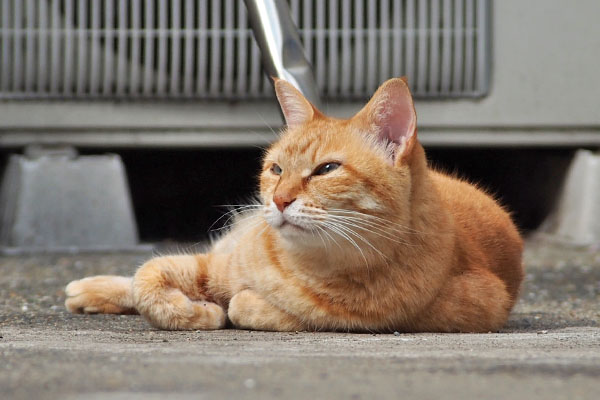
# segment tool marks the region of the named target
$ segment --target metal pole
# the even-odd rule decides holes
[[[320,107],[320,100],[311,65],[306,58],[300,40],[297,29],[292,20],[288,3],[284,0],[245,0],[251,27],[258,45],[261,51],[264,66],[267,72],[271,76],[286,80],[295,86],[315,107]]]

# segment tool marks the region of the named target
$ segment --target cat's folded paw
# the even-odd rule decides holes
[[[65,305],[68,311],[75,313],[95,314],[99,313],[118,314],[130,314],[135,313],[131,299],[130,279],[121,277],[111,276],[96,276],[70,282],[65,289],[66,298]]]

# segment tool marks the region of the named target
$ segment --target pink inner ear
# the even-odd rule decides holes
[[[377,111],[376,124],[379,129],[379,136],[381,141],[388,142],[392,142],[400,146],[400,154],[406,142],[414,135],[416,119],[414,108],[410,94],[406,90],[399,93],[390,93],[382,99]]]
[[[375,95],[375,103],[373,109],[372,119],[378,131],[379,140],[386,145],[393,143],[393,151],[394,159],[402,155],[407,148],[407,143],[414,134],[416,125],[417,118],[411,96],[410,92],[404,82],[398,80],[383,86]]]

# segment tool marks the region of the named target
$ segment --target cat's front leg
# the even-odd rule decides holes
[[[112,314],[137,314],[134,304],[131,285],[132,283],[132,278],[119,276],[101,275],[73,281],[68,284],[65,290],[66,298],[65,305],[68,310],[73,313],[78,313],[95,314],[99,313]]]
[[[307,328],[298,318],[284,311],[265,300],[259,294],[252,290],[246,289],[233,296],[230,302],[228,312],[228,316],[230,320],[236,328],[256,330],[273,331],[295,331],[306,330]]]

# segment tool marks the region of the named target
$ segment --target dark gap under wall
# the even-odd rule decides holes
[[[244,203],[256,192],[257,182],[256,178],[262,154],[260,149],[206,149],[172,150],[108,149],[79,149],[81,154],[99,154],[110,152],[120,154],[126,167],[141,239],[146,242],[165,241],[198,242],[208,238],[208,228],[227,210],[219,205]],[[435,168],[454,173],[486,188],[497,196],[513,213],[519,227],[524,231],[535,229],[549,212],[558,194],[573,151],[561,149],[427,149],[428,156]],[[9,151],[0,151],[0,161],[4,166]]]

